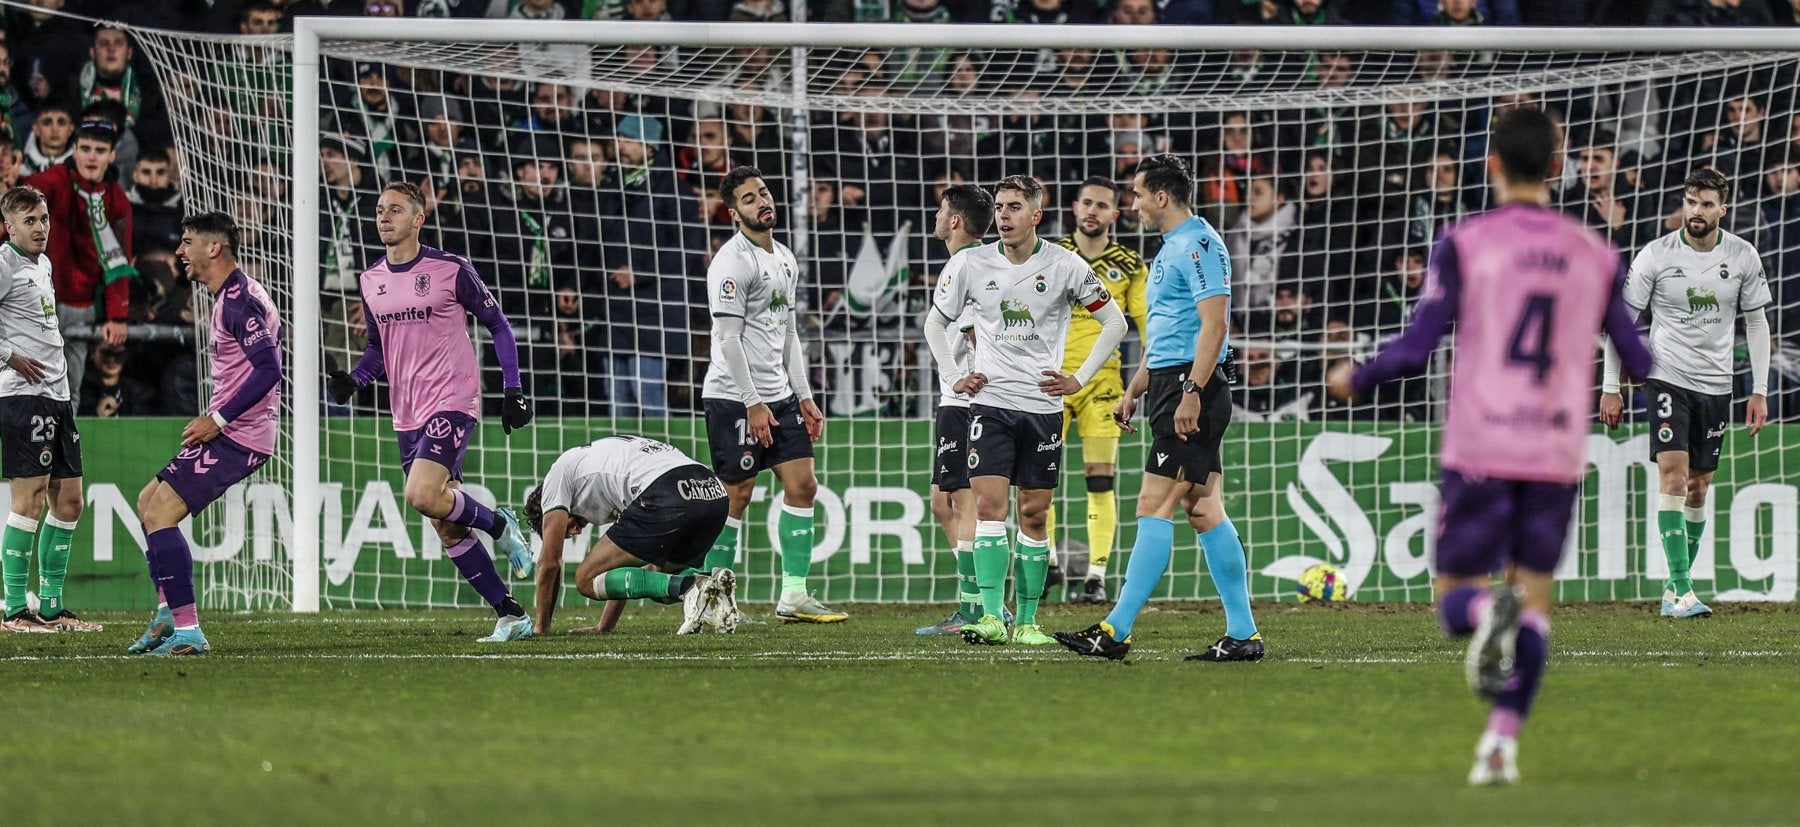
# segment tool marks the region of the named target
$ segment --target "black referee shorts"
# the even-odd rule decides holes
[[[1209,474],[1223,471],[1220,450],[1224,433],[1231,419],[1231,406],[1228,394],[1228,383],[1218,370],[1200,393],[1201,412],[1198,432],[1189,434],[1185,441],[1175,434],[1174,415],[1183,395],[1180,384],[1191,373],[1190,363],[1151,370],[1147,406],[1152,438],[1151,448],[1146,457],[1145,473],[1196,483],[1204,483]]]

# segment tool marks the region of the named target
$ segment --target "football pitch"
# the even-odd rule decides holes
[[[1553,652],[1539,704],[1520,744],[1520,787],[1470,790],[1464,780],[1486,712],[1461,682],[1461,646],[1439,635],[1428,606],[1259,604],[1270,659],[1253,665],[1182,662],[1224,627],[1216,604],[1151,604],[1126,663],[1084,660],[1058,649],[968,647],[958,639],[914,636],[912,628],[941,618],[946,607],[848,605],[853,620],[835,627],[751,625],[732,636],[673,637],[679,607],[633,607],[612,636],[550,636],[502,646],[475,643],[493,620],[484,610],[203,616],[213,656],[162,662],[122,655],[144,618],[110,614],[105,633],[0,636],[0,677],[13,712],[0,731],[0,821],[24,824],[860,824],[1433,823],[1791,823],[1798,808],[1792,768],[1800,735],[1800,607],[1727,605],[1711,620],[1671,623],[1648,605],[1560,605],[1554,617]],[[1046,629],[1082,628],[1100,611],[1047,605]],[[594,608],[576,605],[560,625],[593,620]]]

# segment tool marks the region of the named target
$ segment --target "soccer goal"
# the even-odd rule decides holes
[[[1783,285],[1800,263],[1800,113],[1794,40],[1786,31],[1099,27],[536,22],[299,18],[293,37],[226,38],[139,31],[169,98],[191,207],[228,210],[247,226],[247,265],[289,314],[291,390],[281,457],[196,533],[249,530],[259,541],[203,565],[205,600],[240,605],[318,608],[474,605],[425,520],[406,510],[383,388],[341,407],[322,403],[321,375],[355,361],[364,340],[355,276],[381,253],[370,214],[381,184],[400,178],[422,185],[432,202],[426,241],[470,258],[512,319],[538,421],[507,439],[493,415],[464,462],[468,488],[487,501],[516,505],[562,449],[612,432],[644,433],[708,458],[697,386],[709,359],[703,275],[711,251],[733,233],[715,184],[731,164],[759,166],[784,205],[777,236],[797,252],[808,288],[796,300],[828,432],[819,447],[819,530],[813,573],[826,601],[954,601],[954,562],[928,508],[935,386],[918,323],[946,249],[931,236],[941,187],[1029,173],[1045,183],[1044,239],[1080,233],[1070,205],[1092,191],[1120,206],[1110,238],[1148,258],[1160,242],[1129,211],[1129,195],[1082,182],[1123,183],[1142,156],[1177,152],[1196,169],[1196,209],[1221,230],[1234,258],[1233,342],[1242,377],[1227,446],[1227,504],[1250,552],[1254,595],[1283,598],[1311,562],[1339,565],[1358,600],[1428,600],[1443,367],[1360,407],[1327,404],[1320,377],[1335,360],[1363,355],[1400,328],[1416,299],[1428,250],[1446,223],[1486,207],[1485,127],[1496,110],[1545,106],[1563,123],[1567,145],[1556,197],[1612,236],[1625,255],[1676,228],[1682,177],[1702,163],[1725,169],[1735,188],[1725,228],[1756,243],[1776,286],[1778,336],[1798,297]],[[1794,599],[1800,445],[1794,352],[1780,347],[1770,405],[1777,423],[1755,440],[1732,428],[1693,573],[1724,599]],[[1630,429],[1590,436],[1593,464],[1560,580],[1565,599],[1654,598],[1667,571],[1652,524],[1656,486],[1641,398]],[[1077,577],[1085,566],[1087,500],[1078,425],[1070,429],[1055,544]],[[739,560],[748,599],[766,595],[779,572],[772,539],[778,491],[762,488],[751,506]],[[1206,600],[1215,594],[1191,534],[1182,533],[1162,597]],[[1119,549],[1128,549],[1144,442],[1127,434],[1118,453]]]

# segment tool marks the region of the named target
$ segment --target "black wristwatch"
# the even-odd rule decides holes
[[[1203,390],[1203,386],[1197,384],[1189,377],[1185,377],[1180,384],[1180,389],[1184,394],[1188,393],[1197,394]]]

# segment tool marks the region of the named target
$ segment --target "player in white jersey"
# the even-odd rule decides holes
[[[1745,407],[1745,423],[1753,437],[1766,425],[1771,333],[1765,310],[1773,300],[1759,254],[1749,242],[1719,227],[1728,207],[1730,183],[1715,169],[1701,168],[1685,179],[1684,227],[1649,244],[1633,260],[1623,295],[1631,309],[1650,316],[1650,346],[1655,362],[1645,387],[1651,422],[1650,452],[1661,477],[1657,524],[1670,571],[1660,611],[1664,617],[1689,618],[1710,616],[1711,610],[1693,593],[1690,572],[1705,526],[1707,493],[1719,463],[1723,440],[1731,416],[1736,319],[1743,317],[1751,368],[1751,394]],[[1624,417],[1617,357],[1608,343],[1599,416],[1609,428],[1617,428]]]
[[[959,635],[964,626],[980,618],[980,600],[974,565],[975,495],[969,481],[967,458],[970,396],[956,391],[945,377],[939,376],[940,396],[936,419],[936,440],[931,492],[931,508],[953,546],[958,576],[959,607],[942,621],[916,630],[919,635]],[[959,184],[946,188],[935,221],[934,238],[943,242],[952,257],[939,272],[939,279],[954,279],[966,261],[964,252],[981,246],[981,235],[992,222],[993,200],[990,194],[975,185]],[[953,325],[958,334],[953,341],[954,376],[965,375],[971,371],[973,308],[967,303]]]
[[[709,623],[727,634],[735,628],[734,572],[722,567],[703,574],[692,570],[702,563],[727,518],[727,495],[723,483],[709,470],[670,445],[640,436],[612,436],[564,452],[552,465],[542,485],[528,493],[524,516],[542,543],[537,563],[536,633],[548,632],[563,585],[563,545],[590,525],[608,525],[576,568],[577,589],[585,598],[609,602],[599,625],[576,632],[607,632],[615,625],[624,600],[642,598],[665,603],[684,602],[684,619],[676,634],[693,634]]]
[[[1007,642],[1002,603],[1008,564],[1006,532],[1010,487],[1018,487],[1018,611],[1011,641],[1032,646],[1054,643],[1035,623],[1036,608],[1044,590],[1049,554],[1045,515],[1058,480],[1063,451],[1061,432],[1062,397],[1076,393],[1095,376],[1126,333],[1125,317],[1080,255],[1039,238],[1035,229],[1042,217],[1043,187],[1027,176],[1010,176],[995,187],[995,219],[1001,242],[964,251],[962,267],[950,277],[940,278],[924,325],[942,379],[971,396],[968,465],[978,513],[973,556],[984,615],[962,630],[965,641],[989,645]],[[1088,358],[1074,376],[1060,372],[1073,305],[1085,306],[1102,324],[1102,332]],[[949,326],[968,304],[974,304],[977,338],[972,370],[958,376]]]
[[[834,623],[846,620],[848,615],[831,609],[809,594],[806,580],[813,550],[814,500],[818,489],[812,443],[822,437],[824,418],[813,400],[805,357],[794,319],[799,270],[792,251],[774,239],[772,231],[777,221],[775,202],[759,171],[742,165],[731,170],[721,181],[720,192],[741,231],[717,251],[707,273],[712,349],[702,395],[714,470],[730,492],[730,516],[704,563],[707,570],[730,566],[735,558],[742,521],[760,470],[771,469],[782,486],[782,504],[778,524],[783,575],[776,615],[784,622]]]
[[[63,606],[62,595],[74,531],[83,509],[82,462],[49,258],[46,254],[51,229],[47,202],[40,190],[20,185],[0,196],[0,209],[9,239],[0,249],[0,475],[10,479],[11,508],[0,542],[0,560],[4,573],[5,615],[0,627],[11,632],[101,631],[101,625],[83,621]],[[31,611],[26,599],[33,551],[39,559],[39,612]]]

